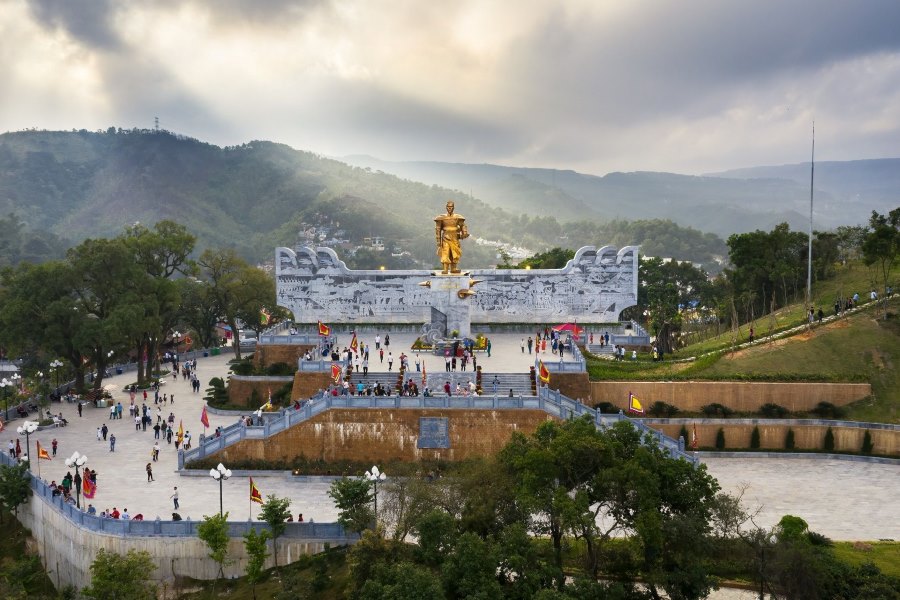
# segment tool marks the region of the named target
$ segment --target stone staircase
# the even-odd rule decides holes
[[[508,396],[511,388],[514,396],[533,396],[530,375],[526,373],[493,373],[483,372],[482,377],[482,383],[483,395],[494,395],[493,382],[495,375],[498,379],[497,396]],[[443,386],[446,381],[450,381],[454,390],[457,384],[462,387],[467,385],[469,381],[475,382],[475,371],[459,371],[451,372],[439,371],[427,373],[427,383],[436,394],[443,394]],[[359,382],[373,386],[380,382],[386,389],[394,391],[399,381],[399,372],[386,373],[382,372],[371,372],[367,375],[354,372],[350,380],[354,390]],[[405,372],[403,376],[405,380],[412,379],[422,388],[422,373],[413,370]]]

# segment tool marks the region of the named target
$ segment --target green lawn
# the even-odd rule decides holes
[[[869,562],[875,564],[884,574],[900,578],[900,542],[836,542],[833,549],[836,557],[843,562],[857,566]]]

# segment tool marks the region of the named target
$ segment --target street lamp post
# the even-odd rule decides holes
[[[63,365],[62,361],[56,359],[49,364],[51,369],[55,374],[56,390],[57,396],[59,393],[59,370]]]
[[[39,423],[32,421],[25,421],[22,426],[17,428],[18,435],[26,435],[26,457],[30,457],[30,435],[37,431]],[[28,461],[28,469],[31,470],[30,459]]]
[[[5,410],[5,414],[4,421],[8,422],[8,400],[7,387],[14,385],[8,379],[4,378],[0,381],[0,385],[3,389],[3,397]]]
[[[377,523],[377,488],[379,481],[384,481],[386,478],[386,474],[380,471],[377,466],[373,466],[371,470],[365,472],[365,478],[374,484],[374,503],[376,523]]]
[[[209,473],[211,477],[219,482],[220,494],[220,518],[223,514],[223,486],[222,488],[223,481],[230,478],[233,473],[220,462],[217,467],[213,469],[211,469]]]
[[[65,460],[66,466],[70,468],[74,467],[76,471],[76,475],[74,480],[76,491],[76,500],[77,506],[80,510],[80,496],[82,480],[80,474],[80,470],[85,464],[88,457],[80,455],[76,450],[71,457]]]

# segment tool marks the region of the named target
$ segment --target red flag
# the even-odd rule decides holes
[[[330,326],[321,322],[322,321],[318,321],[318,327],[319,335],[322,336],[329,336],[330,334]]]
[[[336,364],[331,364],[331,375],[333,380],[335,384],[339,384],[341,380],[341,368]]]
[[[39,441],[36,443],[37,447],[38,459],[52,460],[50,454],[41,446]]]
[[[93,499],[95,495],[97,487],[89,477],[84,477],[82,483],[82,494],[85,498],[89,499]]]
[[[539,362],[539,375],[540,381],[548,385],[550,381],[550,373],[541,359]]]
[[[202,410],[201,417],[200,419],[205,428],[209,428],[210,426],[206,406],[204,406]]]
[[[692,436],[691,447],[693,450],[697,450],[698,446],[698,439],[697,434],[696,423],[693,424]]]
[[[422,384],[423,388],[427,386],[426,366],[424,361],[422,361]]]
[[[250,500],[259,504],[263,504],[262,496],[259,490],[255,485],[253,481],[252,477],[250,477]]]
[[[353,336],[350,344],[350,348],[354,353],[358,353],[358,342],[356,333],[354,331]]]

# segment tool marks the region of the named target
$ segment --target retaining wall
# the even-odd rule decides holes
[[[785,440],[789,429],[793,430],[795,438],[795,450],[823,450],[826,432],[830,426],[834,436],[835,452],[860,452],[865,432],[869,430],[873,444],[872,454],[886,456],[900,456],[900,426],[875,423],[860,423],[840,421],[812,420],[738,419],[644,419],[645,424],[671,437],[678,438],[682,426],[686,428],[690,438],[695,423],[699,447],[714,448],[717,432],[721,428],[725,434],[726,448],[749,449],[753,428],[759,427],[761,449],[785,449]],[[691,439],[686,439],[686,446],[690,447]]]
[[[815,383],[739,382],[735,381],[719,382],[699,381],[677,382],[604,381],[591,383],[593,403],[609,402],[624,410],[628,409],[629,392],[638,397],[646,409],[656,401],[662,401],[675,406],[684,411],[697,412],[706,404],[718,403],[739,412],[754,412],[767,403],[778,404],[793,412],[810,410],[820,402],[829,402],[837,406],[843,406],[871,395],[871,386],[867,383]]]
[[[359,410],[334,408],[265,439],[244,439],[217,452],[217,460],[232,463],[245,460],[289,461],[300,456],[315,460],[338,461],[346,460],[371,462],[412,461],[431,459],[457,461],[476,456],[487,456],[498,452],[509,440],[514,430],[530,436],[542,422],[553,418],[542,410],[512,409],[483,410],[435,409],[371,409]],[[448,419],[449,448],[419,449],[419,417],[442,417]]]
[[[269,390],[273,393],[294,380],[294,376],[239,376],[233,375],[229,377],[227,390],[230,405],[245,406],[254,410],[267,401]],[[253,403],[249,402],[254,389],[257,393],[257,401]]]

